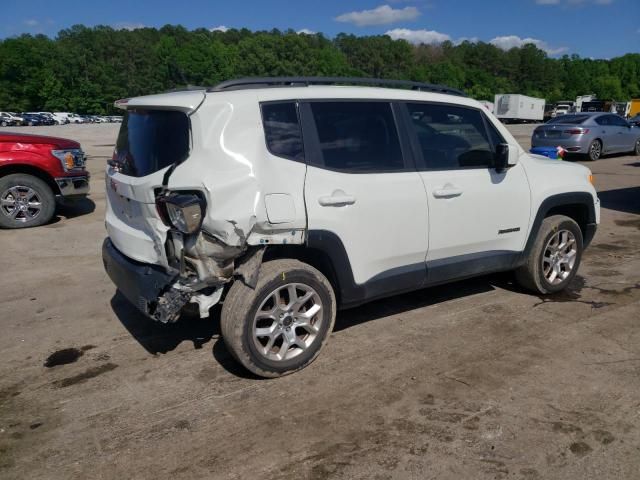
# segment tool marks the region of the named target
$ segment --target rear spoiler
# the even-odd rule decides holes
[[[189,114],[193,113],[203,102],[207,94],[203,88],[196,90],[186,90],[168,93],[115,100],[114,107],[125,110],[138,108],[151,110],[155,109],[160,110],[177,110]]]

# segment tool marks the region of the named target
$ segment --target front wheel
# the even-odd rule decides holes
[[[9,228],[24,228],[38,226],[49,222],[55,213],[55,197],[50,187],[42,180],[31,175],[23,174],[13,174],[0,178],[0,227]]]
[[[583,251],[583,239],[581,229],[573,219],[562,215],[554,215],[544,219],[525,264],[516,270],[516,279],[521,286],[536,293],[543,294],[555,293],[564,289],[568,286],[575,276],[579,267]]]
[[[635,147],[633,152],[636,156],[640,156],[640,139],[638,139],[635,144]]]
[[[333,329],[336,312],[335,294],[329,282],[323,274],[309,265],[292,259],[266,261],[261,267],[259,278],[255,290],[240,281],[235,281],[231,286],[224,301],[221,316],[221,330],[224,341],[233,357],[254,374],[264,377],[278,377],[302,369],[315,360]]]

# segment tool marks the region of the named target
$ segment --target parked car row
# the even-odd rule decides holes
[[[122,116],[84,115],[66,112],[24,112],[20,113],[10,112],[0,112],[0,126],[23,126],[58,125],[88,123],[114,123],[122,121]]]

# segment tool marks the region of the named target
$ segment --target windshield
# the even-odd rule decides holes
[[[574,125],[580,124],[587,120],[590,117],[586,115],[564,115],[561,117],[557,117],[550,120],[546,123],[548,123],[576,124]]]
[[[188,116],[184,113],[176,111],[144,110],[131,110],[125,114],[118,137],[113,157],[113,161],[118,164],[123,174],[136,177],[140,177],[148,175],[164,168],[174,163],[183,161],[188,157],[190,129]]]

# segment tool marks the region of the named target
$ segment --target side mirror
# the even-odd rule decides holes
[[[505,171],[509,166],[509,145],[506,143],[502,143],[497,145],[494,157],[494,167],[497,173],[501,173]]]

